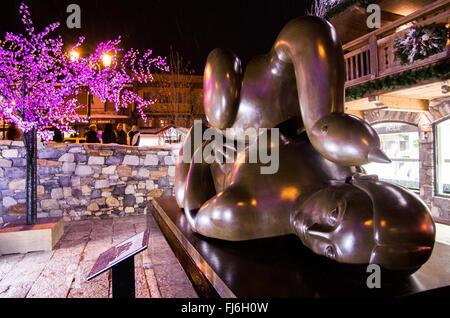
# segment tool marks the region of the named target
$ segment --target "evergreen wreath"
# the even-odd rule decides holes
[[[426,26],[412,28],[407,31],[406,36],[395,41],[394,46],[396,58],[400,59],[402,65],[410,64],[418,60],[422,60],[439,53],[443,52],[446,47],[448,40],[448,28],[444,25],[431,24]]]

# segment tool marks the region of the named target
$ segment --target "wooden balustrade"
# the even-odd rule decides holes
[[[428,65],[448,59],[450,50],[450,45],[441,53],[433,55],[426,59],[414,62],[404,66],[395,56],[394,42],[398,39],[405,36],[409,28],[419,26],[429,25],[435,23],[449,23],[450,13],[449,7],[450,1],[446,0],[440,0],[410,15],[392,23],[380,29],[344,45],[345,56],[346,78],[346,87],[350,87],[378,78],[402,72],[406,70],[422,67]]]

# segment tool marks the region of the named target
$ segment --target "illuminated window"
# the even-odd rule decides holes
[[[364,166],[368,174],[373,175],[378,175],[380,180],[401,185],[408,188],[418,190],[419,188],[419,133],[417,127],[409,124],[393,123],[384,123],[373,126],[380,136],[382,149],[389,157],[393,162],[390,164],[380,164],[374,163]]]
[[[449,144],[450,136],[450,118],[445,119],[447,120],[442,121],[435,126],[435,137],[436,141],[435,145],[436,161],[436,178],[437,194],[442,195],[450,195],[450,148]]]

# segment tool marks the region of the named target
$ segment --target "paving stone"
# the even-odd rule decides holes
[[[25,256],[24,254],[14,254],[12,255],[6,255],[0,258],[1,259],[0,266],[0,283],[6,275],[15,267],[17,263],[21,261]]]
[[[184,285],[167,286],[163,286],[159,288],[161,295],[162,298],[175,298],[177,299],[181,298],[186,299],[195,299],[199,298],[192,285],[188,284],[182,284]]]
[[[150,263],[152,266],[173,264],[177,264],[177,259],[171,250],[163,249],[157,251],[156,250],[147,252],[149,253],[151,262]]]
[[[39,252],[37,253],[29,253],[13,267],[9,273],[0,282],[0,298],[25,298],[30,289],[39,276],[43,269],[49,261],[52,255],[52,252]]]
[[[167,286],[171,286],[188,285],[189,281],[179,264],[166,264],[164,265],[155,265],[153,268],[156,278],[161,290],[161,287]]]
[[[141,299],[145,299],[150,298],[151,294],[150,295],[149,287],[147,281],[143,264],[142,256],[141,255],[137,255],[136,257],[135,255],[135,278],[136,294],[136,298]]]
[[[27,296],[27,298],[65,298],[69,292],[75,275],[84,249],[84,245],[81,245],[69,248],[61,248],[55,251],[50,261],[44,269],[39,277],[34,284]]]

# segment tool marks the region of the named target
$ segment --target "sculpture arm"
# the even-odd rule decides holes
[[[303,121],[308,130],[312,130],[313,125],[321,118],[334,112],[344,113],[345,69],[343,51],[336,32],[332,25],[326,21],[315,17],[307,17],[293,20],[282,30],[275,43],[274,49],[279,59],[287,63],[293,63],[295,71]]]
[[[299,100],[303,122],[310,140],[316,150],[327,159],[336,163],[347,166],[360,166],[371,162],[390,163],[389,159],[380,149],[380,140],[374,129],[366,122],[356,117],[344,113],[345,91],[345,67],[343,51],[336,31],[330,23],[322,19],[314,17],[307,17],[293,20],[282,30],[274,46],[277,57],[284,62],[293,64],[296,77]]]

